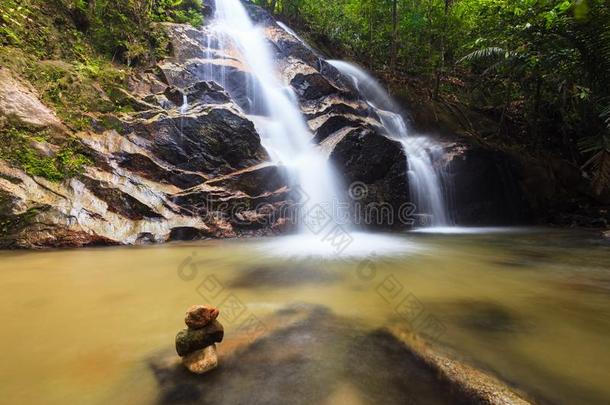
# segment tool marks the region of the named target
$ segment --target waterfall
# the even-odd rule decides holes
[[[273,57],[262,29],[253,24],[240,0],[216,0],[216,10],[212,27],[219,35],[221,43],[219,47],[226,54],[232,46],[239,54],[256,81],[256,85],[248,86],[254,100],[261,99],[264,103],[264,119],[254,119],[258,131],[261,135],[261,141],[274,163],[284,165],[288,169],[304,195],[302,211],[306,214],[312,207],[319,206],[324,207],[331,216],[334,211],[332,205],[339,196],[336,178],[329,162],[312,141],[313,137],[304,121],[292,90],[281,82],[275,68]],[[226,88],[226,84],[222,82],[225,75],[220,74],[221,85]],[[309,229],[301,224],[301,231],[307,233]]]
[[[188,98],[186,94],[183,94],[183,103],[180,108],[180,112],[183,116],[187,112],[189,107],[188,102]]]
[[[343,61],[329,60],[328,62],[351,79],[356,89],[365,97],[367,102],[377,113],[388,135],[402,144],[408,163],[408,177],[412,202],[416,205],[418,212],[432,215],[428,224],[437,227],[449,226],[450,222],[442,189],[441,172],[434,167],[434,160],[440,157],[442,149],[438,143],[426,136],[410,134],[408,127],[403,118],[399,113],[399,109],[394,101],[378,82],[362,69],[352,64]]]

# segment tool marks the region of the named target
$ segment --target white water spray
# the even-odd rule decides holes
[[[213,26],[228,43],[222,45],[223,50],[233,45],[257,81],[265,107],[267,119],[255,119],[262,143],[275,163],[285,165],[291,171],[305,196],[303,213],[317,205],[323,206],[331,216],[333,213],[332,205],[339,197],[336,185],[337,181],[330,164],[326,158],[311,141],[313,137],[306,126],[291,89],[282,84],[275,69],[273,58],[263,31],[253,24],[240,0],[216,0],[216,12]],[[307,226],[300,225],[302,232],[308,232]]]
[[[442,155],[442,149],[438,144],[426,136],[418,135],[414,136],[410,134],[407,125],[401,115],[398,113],[399,109],[391,97],[376,80],[362,69],[352,64],[343,61],[329,60],[328,62],[351,79],[355,87],[366,99],[368,103],[378,114],[382,124],[390,136],[401,143],[407,156],[409,168],[408,175],[412,201],[417,207],[417,212],[432,214],[430,225],[437,227],[446,226],[450,223],[442,190],[441,177],[434,166],[434,160]]]

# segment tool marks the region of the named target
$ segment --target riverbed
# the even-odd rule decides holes
[[[249,319],[260,320],[291,304],[306,303],[327,307],[336,314],[372,328],[398,322],[458,358],[496,376],[535,399],[559,404],[610,403],[610,246],[594,231],[538,229],[495,229],[456,233],[413,232],[380,236],[388,240],[362,254],[365,244],[347,255],[309,253],[295,241],[292,255],[290,243],[278,243],[279,238],[206,241],[155,246],[0,252],[0,311],[3,324],[0,334],[3,353],[0,369],[0,397],[8,403],[36,404],[95,403],[151,403],[157,400],[158,387],[149,366],[150,356],[173,347],[175,334],[182,328],[185,309],[194,303],[209,303],[220,307],[227,337]]]

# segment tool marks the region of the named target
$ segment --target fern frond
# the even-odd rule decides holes
[[[610,188],[610,135],[602,134],[601,135],[584,138],[579,143],[579,147],[582,153],[594,153],[585,163],[582,167],[583,169],[590,168],[593,176],[592,185],[596,193],[601,194],[605,189]]]
[[[592,162],[593,166],[593,176],[592,183],[594,190],[597,194],[601,194],[605,189],[610,188],[610,151],[606,149],[599,152],[594,156],[595,160]]]
[[[604,121],[606,125],[608,131],[610,134],[610,105],[609,105],[605,108],[604,108],[600,114],[600,116]]]
[[[581,139],[578,143],[579,148],[582,153],[586,153],[597,152],[606,149],[610,150],[610,136],[602,134],[601,135],[591,136]]]
[[[500,60],[504,59],[507,60],[518,56],[518,53],[511,51],[509,51],[499,47],[486,47],[472,52],[459,59],[458,63],[486,60],[484,61],[493,60]]]

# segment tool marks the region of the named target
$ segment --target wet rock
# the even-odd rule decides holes
[[[233,102],[230,97],[221,86],[214,82],[206,81],[201,81],[182,89],[172,86],[167,87],[162,94],[166,100],[170,101],[174,106],[179,107],[184,103],[184,97],[185,95],[190,106],[197,103],[202,104],[225,104]]]
[[[213,233],[208,230],[197,229],[196,227],[182,226],[172,228],[169,236],[167,240],[174,241],[190,241],[199,240],[218,235]]]
[[[211,81],[202,81],[204,82],[199,82],[185,89],[184,92],[190,100],[206,104],[223,104],[232,102],[230,97],[222,87],[215,82]]]
[[[108,210],[133,220],[141,220],[147,218],[163,218],[163,215],[157,212],[149,206],[143,203],[129,194],[124,192],[108,183],[87,177],[83,176],[81,180],[91,191],[94,195],[108,204]]]
[[[181,189],[186,188],[191,188],[204,182],[208,179],[203,173],[181,170],[177,168],[165,166],[161,162],[153,160],[150,156],[138,153],[117,152],[113,157],[118,166],[152,181],[163,183],[168,183],[176,186]]]
[[[260,142],[259,137],[252,123],[236,111],[228,108],[215,107],[183,116],[160,113],[149,119],[137,119],[126,122],[127,131],[132,133],[150,142],[149,147],[151,152],[162,160],[180,169],[209,174],[224,174],[253,165],[267,159],[266,153]]]
[[[278,190],[289,185],[288,180],[290,176],[285,167],[271,163],[263,163],[220,177],[216,178],[207,182],[206,185],[214,187],[221,187],[228,190],[241,191],[251,196],[256,196],[277,191]]]
[[[161,25],[168,34],[170,40],[172,45],[172,59],[178,61],[184,61],[192,59],[201,58],[203,55],[203,50],[207,48],[207,37],[198,29],[188,24],[162,23]]]
[[[207,325],[218,317],[220,311],[216,308],[208,305],[194,305],[187,310],[185,320],[185,324],[190,328],[194,329],[198,329],[202,328]]]
[[[218,349],[218,358],[222,366],[204,378],[188,373],[179,360],[164,351],[150,360],[150,367],[159,385],[159,403],[262,404],[283,404],[288,400],[297,404],[330,403],[349,386],[349,397],[356,403],[402,404],[406,403],[439,404],[526,404],[525,400],[499,381],[448,357],[432,357],[432,352],[420,343],[406,339],[400,330],[378,329],[370,330],[355,320],[337,316],[325,307],[302,304],[284,308],[265,318],[249,317],[254,320],[231,335]]]
[[[182,361],[189,371],[196,374],[203,374],[217,367],[218,363],[218,357],[215,343],[202,349],[193,352],[183,357]]]
[[[292,80],[291,84],[301,99],[306,100],[318,99],[325,96],[338,92],[338,90],[327,80],[319,73],[305,74],[298,73]]]
[[[346,191],[347,195],[352,191],[351,195],[355,208],[354,214],[359,223],[373,227],[401,227],[410,225],[402,217],[404,204],[409,201],[409,187],[407,179],[407,160],[402,147],[398,142],[391,140],[372,128],[353,129],[339,135],[338,139],[333,139],[334,135],[328,138],[326,142],[331,149],[330,157],[339,171],[344,174],[344,183],[352,189]],[[354,188],[358,189],[358,193],[354,194]]]
[[[522,223],[528,220],[534,204],[546,205],[542,201],[534,202],[529,202],[523,188],[525,184],[520,176],[521,166],[518,161],[505,152],[475,145],[456,145],[446,150],[446,157],[445,171],[452,186],[451,202],[451,215],[457,223],[471,225],[512,224]],[[539,196],[546,195],[545,199],[552,195],[553,191],[549,189],[548,176],[544,173],[529,176],[529,180]],[[542,183],[534,179],[546,179]]]
[[[246,112],[252,114],[256,113],[259,114],[264,113],[264,101],[259,97],[253,97],[257,94],[261,94],[261,89],[260,85],[253,75],[243,66],[238,62],[231,60],[212,61],[199,59],[193,59],[182,63],[170,62],[164,62],[159,65],[165,79],[168,83],[178,88],[187,88],[195,83],[209,80],[209,76],[218,81],[224,81],[225,89],[230,96],[232,101]]]
[[[50,157],[54,157],[59,152],[60,148],[57,146],[45,141],[31,141],[30,146],[38,152],[41,156]]]
[[[172,86],[169,87],[168,87],[164,90],[163,94],[165,98],[176,106],[181,106],[183,103],[183,97],[185,93],[176,87]]]
[[[180,356],[184,356],[198,350],[222,341],[224,336],[224,328],[216,319],[202,328],[196,329],[186,328],[179,332],[176,337],[176,351]]]
[[[201,215],[209,215],[212,211],[222,212],[224,217],[235,231],[244,231],[259,230],[263,232],[271,232],[274,224],[286,217],[294,217],[293,213],[298,196],[293,194],[287,180],[288,178],[285,168],[269,163],[264,163],[223,176],[208,181],[201,185],[176,194],[172,197],[174,202],[184,208]]]
[[[135,96],[144,98],[149,95],[163,93],[168,85],[160,80],[158,76],[151,71],[144,72],[136,72],[128,78],[128,89]]]
[[[314,129],[315,136],[314,137],[315,142],[318,143],[322,142],[326,139],[331,135],[342,129],[347,127],[356,128],[362,125],[364,123],[357,118],[349,116],[343,115],[333,115],[326,118],[321,125]]]

